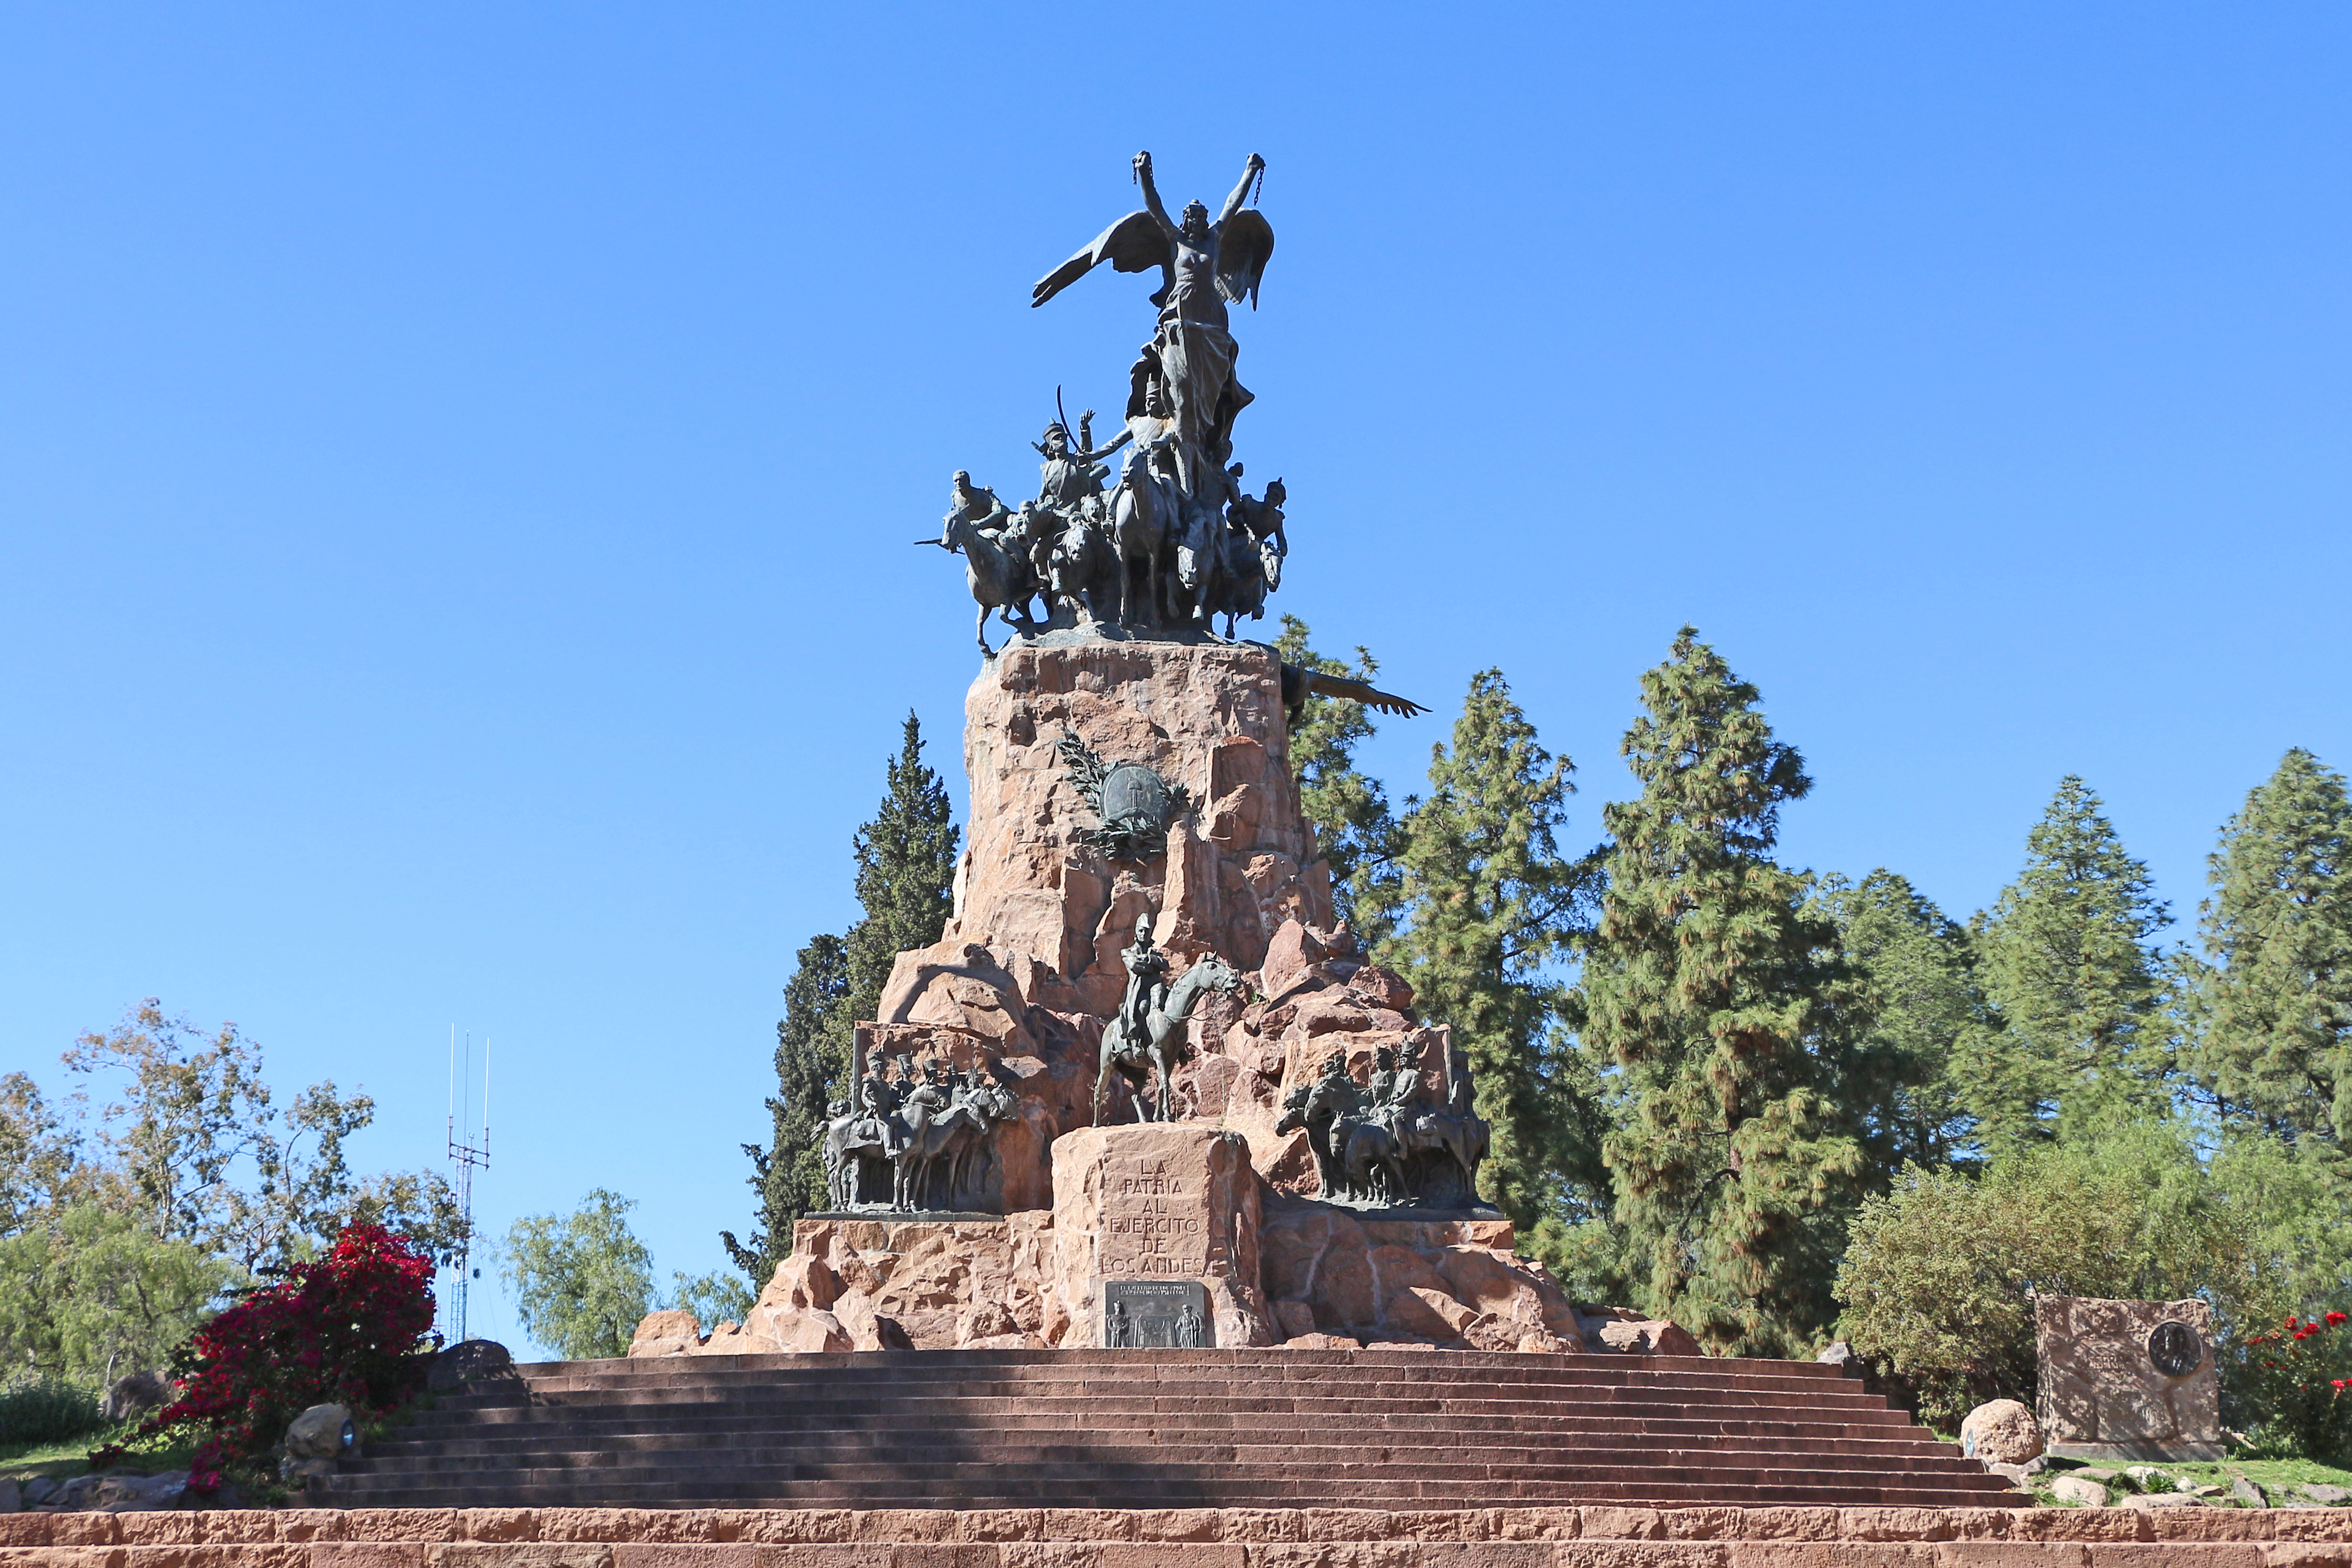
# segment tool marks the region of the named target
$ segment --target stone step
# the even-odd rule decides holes
[[[370,1446],[370,1454],[387,1457],[409,1450],[496,1454],[552,1444],[633,1447],[665,1444],[720,1448],[756,1438],[853,1443],[904,1441],[923,1434],[960,1428],[876,1412],[866,1420],[777,1421],[753,1417],[578,1419],[404,1431]],[[1574,1448],[1587,1446],[1633,1448],[1725,1444],[1788,1446],[1793,1441],[1810,1451],[1948,1454],[1950,1448],[1916,1428],[1886,1435],[1790,1423],[1729,1423],[1707,1420],[1653,1420],[1637,1430],[1558,1418],[1504,1417],[1465,1426],[1461,1416],[1433,1417],[1407,1413],[1387,1416],[1376,1429],[1384,1440],[1442,1447],[1520,1439]],[[1028,1417],[991,1422],[986,1429],[1006,1438],[1049,1433],[1064,1440],[1117,1441],[1236,1438],[1255,1443],[1293,1442],[1328,1434],[1323,1426],[1255,1421],[1226,1416],[1177,1423],[1155,1416],[1125,1422],[1091,1414],[1082,1419]]]
[[[522,1366],[517,1385],[440,1401],[329,1482],[327,1500],[340,1506],[1481,1506],[1588,1501],[2000,1505],[2006,1487],[1833,1369],[1805,1364],[1675,1358],[1404,1352],[1318,1353],[1258,1350],[1181,1352],[946,1352],[544,1364]]]
[[[1637,1458],[1643,1466],[1669,1465],[1695,1456],[1710,1464],[1774,1468],[1787,1465],[1786,1450],[1742,1444],[1626,1448],[1596,1441],[1586,1444],[1465,1443],[1451,1446],[1340,1443],[1213,1443],[1177,1441],[1114,1444],[1007,1442],[995,1437],[963,1443],[933,1434],[932,1440],[864,1444],[833,1439],[724,1447],[543,1446],[478,1452],[465,1446],[370,1456],[375,1473],[415,1473],[476,1467],[488,1458],[557,1469],[742,1469],[812,1464],[922,1465],[929,1464],[1229,1466],[1397,1464],[1426,1475],[1429,1465],[1525,1466],[1574,1469],[1613,1459],[1619,1467]],[[1801,1457],[1809,1469],[1937,1474],[1984,1473],[1980,1466],[1938,1454],[1822,1451],[1816,1448]]]

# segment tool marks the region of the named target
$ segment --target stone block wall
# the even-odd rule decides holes
[[[2211,1351],[2210,1310],[2202,1301],[2147,1301],[2045,1296],[2036,1301],[2040,1421],[2051,1453],[2084,1458],[2164,1461],[2215,1460],[2223,1457],[2217,1371]],[[2194,1365],[2178,1358],[2173,1370],[2158,1364],[2167,1344],[2193,1348]]]

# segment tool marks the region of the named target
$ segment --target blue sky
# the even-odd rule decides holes
[[[352,1153],[371,1168],[438,1159],[450,1024],[497,1042],[499,1148],[479,1208],[492,1228],[604,1185],[632,1196],[662,1270],[718,1266],[717,1229],[746,1223],[745,1170],[792,951],[849,915],[847,845],[910,706],[956,782],[961,695],[977,667],[960,571],[905,542],[935,526],[953,468],[1021,494],[1053,395],[1111,410],[1150,318],[1140,280],[1097,277],[1033,312],[1028,285],[1132,204],[1128,157],[1149,146],[1171,199],[1221,196],[1255,150],[1279,246],[1242,341],[1241,457],[1289,483],[1294,552],[1279,601],[1334,649],[1362,642],[1437,717],[1386,727],[1368,761],[1404,791],[1475,670],[1499,664],[1545,738],[1580,765],[1571,842],[1594,838],[1639,675],[1688,619],[1752,681],[1819,782],[1784,823],[1790,862],[1856,874],[1889,864],[1961,915],[1994,896],[2061,775],[2082,772],[2186,915],[2219,823],[2291,744],[2352,765],[2346,667],[2349,14],[2322,5],[1447,7],[15,6],[0,23],[0,1063],[58,1083],[56,1052],[144,996],[258,1038],[283,1088],[328,1075],[383,1107]]]

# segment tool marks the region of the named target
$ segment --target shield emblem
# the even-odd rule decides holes
[[[1113,767],[1101,782],[1099,814],[1107,824],[1129,825],[1139,819],[1156,827],[1164,828],[1170,817],[1171,800],[1167,786],[1154,769],[1139,764],[1129,763]]]

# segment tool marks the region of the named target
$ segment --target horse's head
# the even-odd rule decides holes
[[[1284,1095],[1283,1113],[1275,1128],[1277,1135],[1306,1126],[1306,1110],[1312,1085],[1302,1083],[1292,1088]]]
[[[1202,977],[1200,982],[1204,988],[1228,993],[1240,986],[1242,977],[1239,972],[1214,953],[1205,953],[1196,961],[1188,973],[1198,972]]]

